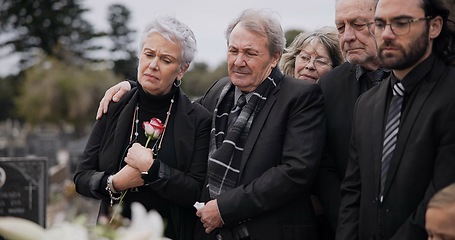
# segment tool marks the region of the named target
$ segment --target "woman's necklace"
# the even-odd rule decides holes
[[[166,113],[166,117],[164,125],[164,129],[163,132],[155,142],[152,148],[153,156],[155,160],[161,147],[169,120],[172,109],[173,103],[174,103],[175,93],[170,102],[169,108],[167,112]],[[137,102],[135,112],[135,117],[134,125],[135,123],[134,130],[134,135],[136,141],[139,134],[138,131],[139,122],[139,107]],[[132,138],[132,137],[133,136],[129,137]]]
[[[170,102],[170,105],[168,110],[166,113],[166,119],[164,125],[164,129],[162,133],[159,137],[155,142],[154,146],[152,147],[153,157],[155,159],[157,158],[158,152],[160,149],[168,123],[172,108],[174,101],[175,95],[175,93]],[[139,107],[137,102],[133,120],[134,118],[133,124],[136,126],[133,126],[134,132],[133,134],[130,135],[130,144],[136,141],[139,134],[138,132],[139,118]],[[127,189],[123,191],[122,192],[119,198],[115,198],[111,196],[111,207],[113,203],[113,200],[119,201],[118,205],[115,209],[110,221],[111,224],[118,211],[123,202],[123,199],[128,191],[128,189]],[[130,191],[137,192],[138,188],[134,188]],[[134,133],[134,138],[133,140],[133,135]],[[160,143],[157,145],[158,141]]]

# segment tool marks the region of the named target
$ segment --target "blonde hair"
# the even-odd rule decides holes
[[[279,66],[283,73],[292,76],[294,75],[296,55],[298,55],[303,48],[312,43],[317,42],[323,44],[329,54],[332,65],[333,68],[343,63],[344,62],[343,58],[339,44],[336,28],[328,26],[326,26],[315,30],[311,32],[303,32],[297,35],[288,48],[286,48],[281,60]]]

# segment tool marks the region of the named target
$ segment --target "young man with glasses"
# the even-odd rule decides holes
[[[392,70],[392,74],[379,85],[359,97],[354,112],[348,164],[345,178],[342,184],[342,197],[337,235],[338,240],[373,239],[428,239],[425,229],[425,212],[428,201],[437,191],[455,181],[455,100],[453,96],[455,69],[449,65],[455,56],[455,31],[453,23],[448,20],[449,11],[442,0],[379,0],[376,10],[374,20],[369,29],[376,39],[381,66]]]

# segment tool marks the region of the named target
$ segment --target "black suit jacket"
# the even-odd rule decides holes
[[[169,200],[171,216],[179,239],[192,239],[196,217],[193,205],[200,197],[206,173],[211,114],[198,103],[193,103],[179,89],[176,94],[179,94],[175,113],[174,136],[164,134],[164,141],[174,141],[177,169],[172,168],[161,162],[158,173],[158,179],[148,186],[155,191],[163,198]],[[101,199],[100,213],[106,214],[109,208],[110,199],[106,189],[100,189],[101,181],[106,175],[113,174],[118,171],[119,161],[123,161],[123,154],[127,149],[137,98],[136,89],[133,89],[117,103],[111,103],[106,115],[96,122],[74,176],[77,192],[87,197]]]
[[[341,183],[344,177],[346,169],[348,156],[349,142],[351,131],[352,120],[355,103],[360,94],[360,84],[356,77],[356,65],[345,62],[345,63],[337,67],[322,77],[319,81],[324,97],[324,105],[327,125],[326,132],[326,143],[321,164],[315,184],[315,191],[324,208],[324,212],[328,218],[334,230],[336,229],[341,198]]]
[[[314,213],[310,197],[310,189],[313,183],[322,153],[325,131],[325,118],[323,110],[323,98],[319,85],[289,77],[282,76],[282,80],[271,93],[260,113],[255,117],[245,144],[241,162],[240,174],[237,183],[237,187],[218,196],[217,201],[221,216],[225,224],[219,230],[224,239],[232,239],[232,228],[243,223],[247,228],[251,239],[317,239]],[[221,89],[231,80],[223,78],[212,86],[200,102],[212,112],[219,97]],[[198,222],[196,239],[214,239],[213,233],[210,237],[205,233],[202,225]],[[207,187],[203,191],[201,199],[204,203],[210,199]]]
[[[342,199],[337,238],[346,240],[365,239],[428,239],[424,227],[427,201],[440,189],[455,181],[455,99],[454,95],[455,83],[455,68],[447,66],[440,60],[431,56],[413,69],[402,81],[417,81],[416,87],[404,97],[406,103],[401,120],[397,144],[393,154],[385,185],[383,202],[379,202],[380,175],[383,135],[388,94],[391,94],[390,79],[385,80],[378,86],[360,96],[355,109],[352,136],[349,154],[349,160],[345,178],[342,185]]]

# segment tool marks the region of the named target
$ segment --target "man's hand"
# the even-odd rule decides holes
[[[131,91],[131,86],[129,82],[127,81],[123,81],[108,89],[105,93],[99,104],[99,107],[97,111],[96,120],[99,120],[103,114],[107,113],[108,109],[108,106],[111,100],[115,102],[118,102],[124,94],[125,95],[130,89]]]
[[[211,232],[215,229],[222,226],[223,224],[222,219],[219,212],[216,198],[215,200],[210,201],[206,203],[206,205],[197,211],[196,214],[200,219],[207,234]]]

